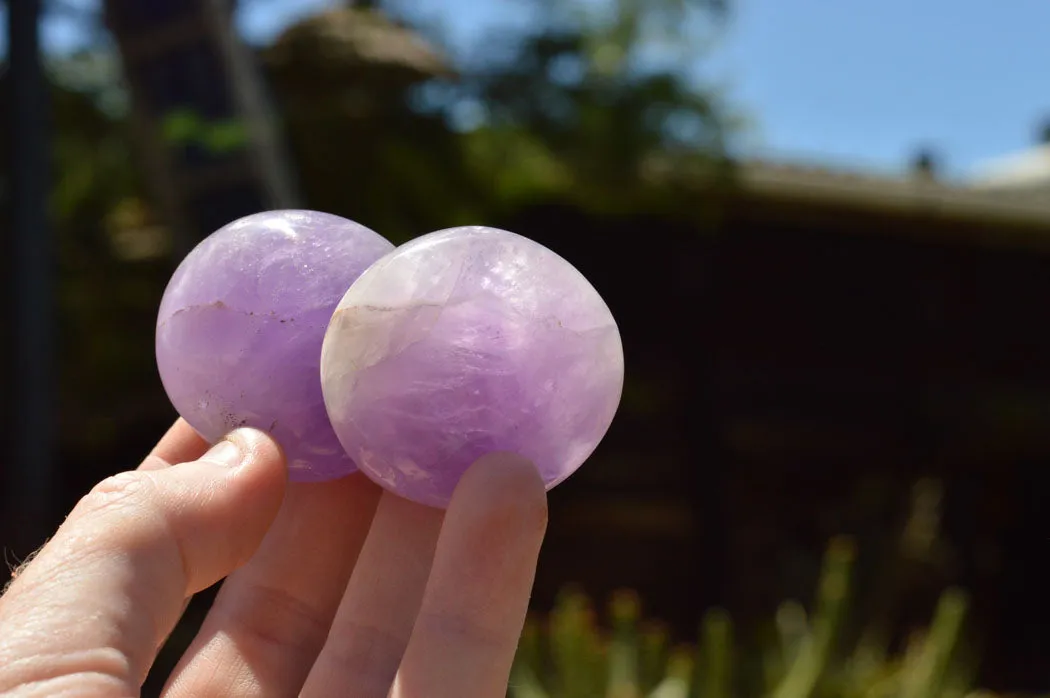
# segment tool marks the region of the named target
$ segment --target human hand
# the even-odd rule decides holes
[[[428,508],[385,493],[359,473],[328,483],[287,485],[283,458],[276,444],[260,431],[238,430],[212,450],[180,419],[138,469],[105,480],[81,500],[51,540],[17,574],[0,601],[0,694],[7,696],[75,696],[89,698],[137,696],[153,660],[193,594],[227,577],[203,626],[164,688],[165,698],[231,696],[493,698],[505,696],[510,668],[524,619],[546,521],[546,499],[542,482],[532,465],[514,456],[498,454],[480,459],[463,478],[447,511]]]

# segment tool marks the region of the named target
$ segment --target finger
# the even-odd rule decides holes
[[[227,579],[198,635],[170,677],[164,693],[166,698],[224,696],[296,696],[322,646],[368,532],[381,490],[362,475],[356,474],[332,482],[290,484],[281,512],[253,559]]]
[[[184,419],[179,418],[160,440],[157,445],[138,468],[140,470],[155,470],[168,467],[173,464],[189,462],[200,458],[208,448],[208,444]]]
[[[448,509],[421,609],[391,694],[396,698],[462,698],[502,698],[506,693],[509,674],[525,617],[547,519],[546,497],[543,484],[535,468],[525,460],[509,454],[493,454],[478,461],[463,477]]]
[[[427,581],[444,513],[438,509],[421,505],[386,493],[380,501],[372,527],[329,634],[329,638],[303,688],[302,696],[310,698],[386,698],[409,639]]]
[[[14,582],[0,603],[0,691],[30,686],[41,695],[58,695],[75,689],[81,695],[137,695],[160,640],[174,627],[185,597],[214,583],[250,558],[277,513],[283,495],[285,476],[283,457],[277,445],[261,432],[241,429],[197,460],[158,471],[129,471],[103,481],[79,503],[51,541]]]

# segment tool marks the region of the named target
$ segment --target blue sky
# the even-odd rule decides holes
[[[900,169],[918,145],[936,147],[951,173],[964,173],[981,161],[1030,146],[1040,120],[1050,117],[1050,40],[1050,3],[1045,0],[1012,0],[995,4],[976,0],[735,0],[733,18],[710,59],[691,69],[725,89],[729,102],[754,122],[743,141],[747,149],[881,169]],[[493,26],[529,21],[528,0],[398,0],[440,23],[458,53],[483,42]],[[256,0],[253,11],[242,17],[242,30],[253,39],[266,39],[299,16],[330,4],[330,0]],[[67,27],[49,26],[44,37],[49,46],[60,47],[76,40],[76,32]],[[99,0],[75,0],[85,5]]]
[[[1012,0],[996,3],[973,0],[737,0],[737,16],[716,63],[735,100],[757,118],[765,146],[834,160],[859,161],[878,167],[899,167],[920,143],[937,147],[954,173],[970,169],[976,162],[1031,146],[1039,124],[1050,116],[1050,3],[1045,0]]]

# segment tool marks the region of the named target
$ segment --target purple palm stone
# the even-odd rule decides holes
[[[250,426],[271,432],[286,451],[291,481],[329,480],[352,472],[356,467],[340,445],[326,414],[319,377],[320,353],[325,329],[342,295],[369,265],[394,248],[392,244],[371,230],[340,217],[312,211],[284,210],[260,213],[236,220],[207,237],[184,259],[169,282],[161,302],[156,331],[156,355],[161,378],[171,402],[183,418],[208,441],[214,442],[236,427]]]
[[[465,469],[483,454],[509,450],[533,460],[550,490],[583,464],[606,433],[620,402],[624,368],[621,339],[610,310],[590,283],[568,262],[543,246],[519,235],[487,227],[464,227],[435,232],[410,241],[374,264],[350,287],[333,316],[324,341],[321,360],[322,385],[329,415],[340,441],[365,474],[388,489],[417,502],[444,508]]]

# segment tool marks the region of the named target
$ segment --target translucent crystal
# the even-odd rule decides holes
[[[534,461],[549,489],[564,480],[583,463],[606,433],[620,401],[624,370],[621,338],[610,310],[590,283],[568,262],[545,247],[514,233],[483,227],[464,227],[435,232],[413,240],[373,264],[353,285],[339,303],[325,337],[321,359],[321,380],[328,413],[341,443],[363,472],[385,487],[405,497],[432,506],[445,507],[462,473],[475,459],[491,451],[513,451]]]
[[[352,472],[355,466],[338,442],[325,411],[319,377],[320,352],[325,330],[339,299],[366,268],[394,247],[378,234],[352,221],[314,211],[284,210],[251,215],[227,225],[204,240],[181,263],[168,284],[160,307],[156,332],[156,355],[162,382],[175,408],[206,440],[215,441],[239,425],[269,430],[286,450],[292,481],[328,480]]]

